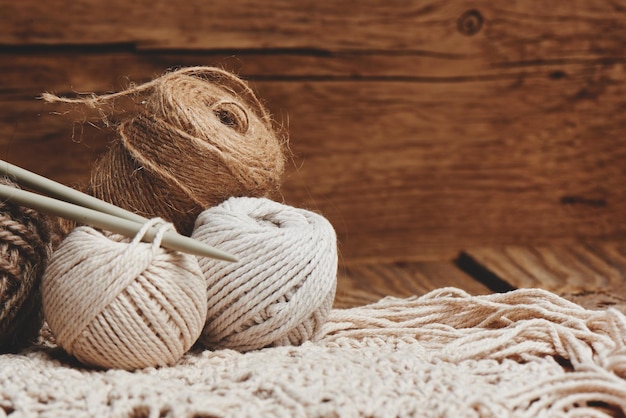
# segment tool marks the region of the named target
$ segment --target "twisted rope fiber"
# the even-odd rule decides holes
[[[206,295],[205,282],[195,257],[158,247],[163,233],[172,226],[156,218],[146,224],[130,243],[120,236],[105,236],[91,227],[78,227],[69,234],[54,253],[42,281],[43,307],[46,319],[59,345],[83,363],[100,367],[132,369],[173,364],[194,344],[200,334],[206,315]],[[139,242],[148,229],[158,223],[162,223],[152,244]]]
[[[200,341],[210,348],[229,348],[241,351],[253,350],[272,345],[297,345],[313,338],[325,322],[334,301],[337,271],[337,248],[335,230],[324,217],[313,212],[284,205],[265,198],[235,197],[201,213],[196,222],[192,237],[237,255],[238,263],[225,263],[207,258],[199,259],[200,267],[206,279],[208,308],[207,319]]]
[[[112,94],[71,99],[46,93],[42,96],[46,101],[82,105],[96,110],[105,122],[117,117],[117,136],[113,141],[108,152],[99,159],[92,169],[92,177],[87,193],[148,217],[161,217],[174,223],[179,233],[190,234],[197,216],[202,210],[220,203],[231,196],[265,196],[277,191],[284,168],[283,140],[279,138],[269,115],[247,84],[230,72],[210,67],[189,67],[167,73],[149,82]]]
[[[41,307],[39,285],[54,243],[55,230],[49,219],[33,210],[16,205],[3,200],[0,204],[0,350],[9,351],[21,348],[35,338],[43,322]],[[0,183],[16,187],[18,186],[6,178],[1,178]]]
[[[443,288],[420,297],[405,299],[386,298],[372,305],[332,311],[314,339],[299,346],[272,347],[243,353],[232,350],[192,350],[172,367],[138,370],[133,373],[112,370],[99,372],[78,369],[67,363],[57,350],[38,345],[18,356],[0,356],[0,416],[15,410],[17,416],[221,416],[226,417],[397,416],[442,417],[509,417],[530,418],[623,416],[626,410],[626,316],[615,309],[597,311],[587,310],[546,291],[535,289],[522,289],[503,294],[471,296],[459,289]]]

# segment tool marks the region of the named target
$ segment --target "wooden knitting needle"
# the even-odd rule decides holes
[[[148,219],[63,185],[41,176],[0,160],[0,172],[14,178],[19,183],[38,191],[49,194],[55,198],[44,196],[9,186],[0,184],[0,198],[8,199],[20,205],[61,217],[80,223],[111,231],[131,238],[137,234],[143,225]],[[232,255],[193,239],[168,230],[164,235],[161,243],[163,247],[195,255],[208,257],[233,262],[238,260]],[[142,241],[151,242],[157,234],[157,228],[153,227],[145,235]]]
[[[14,179],[18,183],[32,189],[64,201],[95,210],[140,223],[144,223],[149,220],[142,216],[96,198],[42,176],[19,167],[2,160],[0,160],[0,174],[4,174]]]

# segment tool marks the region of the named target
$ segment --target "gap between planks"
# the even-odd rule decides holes
[[[360,263],[339,268],[337,292],[334,307],[339,308],[346,308],[363,305],[375,302],[387,296],[403,298],[414,296],[420,296],[438,288],[447,287],[455,287],[464,290],[473,295],[493,293],[489,288],[458,268],[450,261],[433,262],[404,262],[382,263]]]
[[[456,264],[465,272],[495,291],[506,291],[518,288],[541,288],[558,294],[588,309],[604,309],[612,307],[626,313],[626,241],[586,242],[550,245],[515,245],[495,247],[477,248],[463,251],[457,259]]]
[[[541,288],[555,293],[588,309],[604,309],[612,307],[626,313],[626,241],[582,242],[547,245],[517,245],[477,248],[462,251],[454,261],[360,263],[339,267],[338,284],[335,308],[347,308],[375,302],[387,296],[402,297],[420,296],[438,288],[447,287],[457,287],[473,295],[509,291],[519,288]]]

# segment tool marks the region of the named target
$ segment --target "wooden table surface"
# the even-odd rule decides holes
[[[338,286],[335,307],[346,308],[374,302],[385,296],[408,297],[414,295],[422,295],[434,289],[449,286],[460,288],[473,295],[504,292],[519,288],[540,288],[551,291],[590,309],[600,309],[614,307],[626,313],[626,241],[579,242],[538,246],[511,246],[476,248],[464,250],[455,258],[447,261],[427,262],[362,263],[341,266],[339,270]]]

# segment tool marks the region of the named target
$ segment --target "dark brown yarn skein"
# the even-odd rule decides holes
[[[246,83],[227,71],[210,67],[190,67],[171,72],[144,84],[114,94],[69,100],[45,93],[44,97],[47,101],[84,104],[106,115],[108,107],[115,107],[114,102],[119,99],[130,98],[135,102],[134,108],[123,115],[117,127],[118,136],[111,145],[109,150],[93,167],[90,185],[87,192],[99,198],[148,217],[158,216],[174,223],[179,232],[190,235],[195,219],[202,210],[216,205],[233,196],[263,197],[278,189],[284,167],[284,145],[275,132],[269,115]]]
[[[43,315],[41,305],[40,283],[48,260],[52,251],[54,229],[51,222],[43,215],[31,209],[22,207],[9,202],[0,201],[0,352],[15,351],[24,346],[36,337],[43,323]],[[12,182],[2,178],[0,183],[16,187]]]

